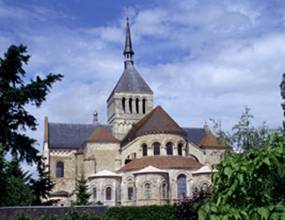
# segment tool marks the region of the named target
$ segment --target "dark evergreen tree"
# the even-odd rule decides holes
[[[79,179],[77,179],[76,183],[76,187],[75,191],[76,195],[76,199],[75,204],[78,205],[85,205],[89,204],[89,199],[91,195],[88,191],[88,189],[87,180],[83,174],[82,174]]]
[[[282,104],[281,105],[283,110],[283,114],[285,117],[285,73],[283,73],[282,81],[281,82],[280,86],[281,92],[281,96],[283,100]],[[285,132],[285,121],[283,121],[283,129]]]
[[[32,191],[29,186],[29,182],[31,175],[28,171],[24,172],[21,168],[19,163],[17,160],[13,159],[13,160],[9,162],[7,160],[6,165],[5,173],[6,179],[6,190],[8,191],[3,193],[7,196],[5,196],[4,201],[3,201],[6,206],[11,206],[30,205],[32,204],[33,194],[32,196]]]
[[[3,58],[0,58],[0,148],[0,185],[1,189],[0,198],[0,205],[6,205],[2,202],[7,198],[9,193],[8,186],[7,177],[5,174],[5,155],[10,154],[16,162],[24,161],[30,164],[36,163],[37,164],[41,163],[41,158],[38,154],[38,150],[34,146],[36,141],[23,133],[28,129],[36,130],[37,124],[36,118],[26,110],[26,105],[33,105],[39,107],[45,99],[51,88],[53,83],[62,79],[63,75],[49,73],[46,78],[43,79],[38,76],[33,80],[24,80],[26,73],[22,66],[27,64],[30,57],[27,53],[27,47],[22,45],[18,46],[12,45],[8,49]]]
[[[48,202],[47,200],[52,189],[54,185],[54,183],[51,179],[50,177],[50,173],[47,169],[44,159],[42,159],[38,164],[37,168],[38,172],[39,175],[37,179],[31,179],[30,181],[31,185],[31,189],[33,193],[33,199],[32,204],[35,205],[51,205],[53,201],[49,200]]]

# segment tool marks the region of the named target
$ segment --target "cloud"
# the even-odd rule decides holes
[[[38,148],[41,149],[43,130],[43,118],[46,114],[52,122],[91,123],[93,110],[98,110],[101,123],[106,121],[106,100],[123,71],[123,53],[125,14],[131,15],[131,25],[134,49],[136,54],[135,61],[138,70],[154,91],[154,102],[161,105],[183,126],[202,126],[205,120],[210,118],[221,119],[226,128],[230,128],[238,119],[245,105],[251,107],[256,118],[255,124],[265,120],[273,127],[280,126],[282,119],[279,90],[281,75],[285,68],[283,59],[285,54],[284,37],[284,7],[276,0],[269,9],[267,1],[227,1],[223,2],[203,1],[163,1],[150,6],[122,8],[122,14],[113,21],[105,21],[95,26],[91,23],[83,27],[69,24],[80,18],[74,18],[72,14],[60,10],[56,11],[35,5],[30,8],[19,6],[10,6],[1,1],[0,17],[12,24],[0,30],[0,50],[4,51],[4,45],[8,45],[12,42],[22,42],[28,45],[32,58],[27,68],[28,78],[33,78],[35,74],[42,74],[50,72],[65,74],[63,81],[56,84],[47,100],[40,109],[28,108],[39,120],[39,131],[30,133],[40,142]],[[52,15],[53,19],[46,19],[47,14]]]

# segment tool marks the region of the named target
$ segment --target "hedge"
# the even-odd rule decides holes
[[[106,215],[107,218],[119,220],[157,220],[161,219],[166,220],[173,220],[174,218],[174,207],[169,205],[165,205],[161,206],[151,205],[153,206],[149,206],[129,207],[112,207],[107,210]]]

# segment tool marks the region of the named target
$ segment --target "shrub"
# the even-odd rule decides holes
[[[161,219],[166,220],[173,220],[174,218],[174,210],[173,206],[167,205],[159,206],[153,205],[151,206],[130,207],[113,207],[108,209],[106,213],[106,217],[110,219],[121,220],[157,220]]]

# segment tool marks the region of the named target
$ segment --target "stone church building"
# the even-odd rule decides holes
[[[211,165],[217,163],[222,159],[227,147],[216,138],[206,125],[200,128],[180,127],[175,121],[161,106],[153,106],[153,91],[135,68],[133,58],[134,52],[132,46],[129,24],[127,20],[125,47],[124,52],[124,71],[107,100],[107,112],[108,124],[100,124],[97,119],[97,113],[94,113],[93,123],[87,124],[74,124],[49,122],[46,116],[45,121],[43,155],[46,159],[55,186],[51,195],[51,199],[59,199],[59,205],[68,205],[75,197],[75,180],[84,174],[87,179],[91,195],[90,202],[94,204],[101,203],[111,206],[122,205],[170,204],[180,199],[190,197],[194,191],[207,188],[210,183]]]

